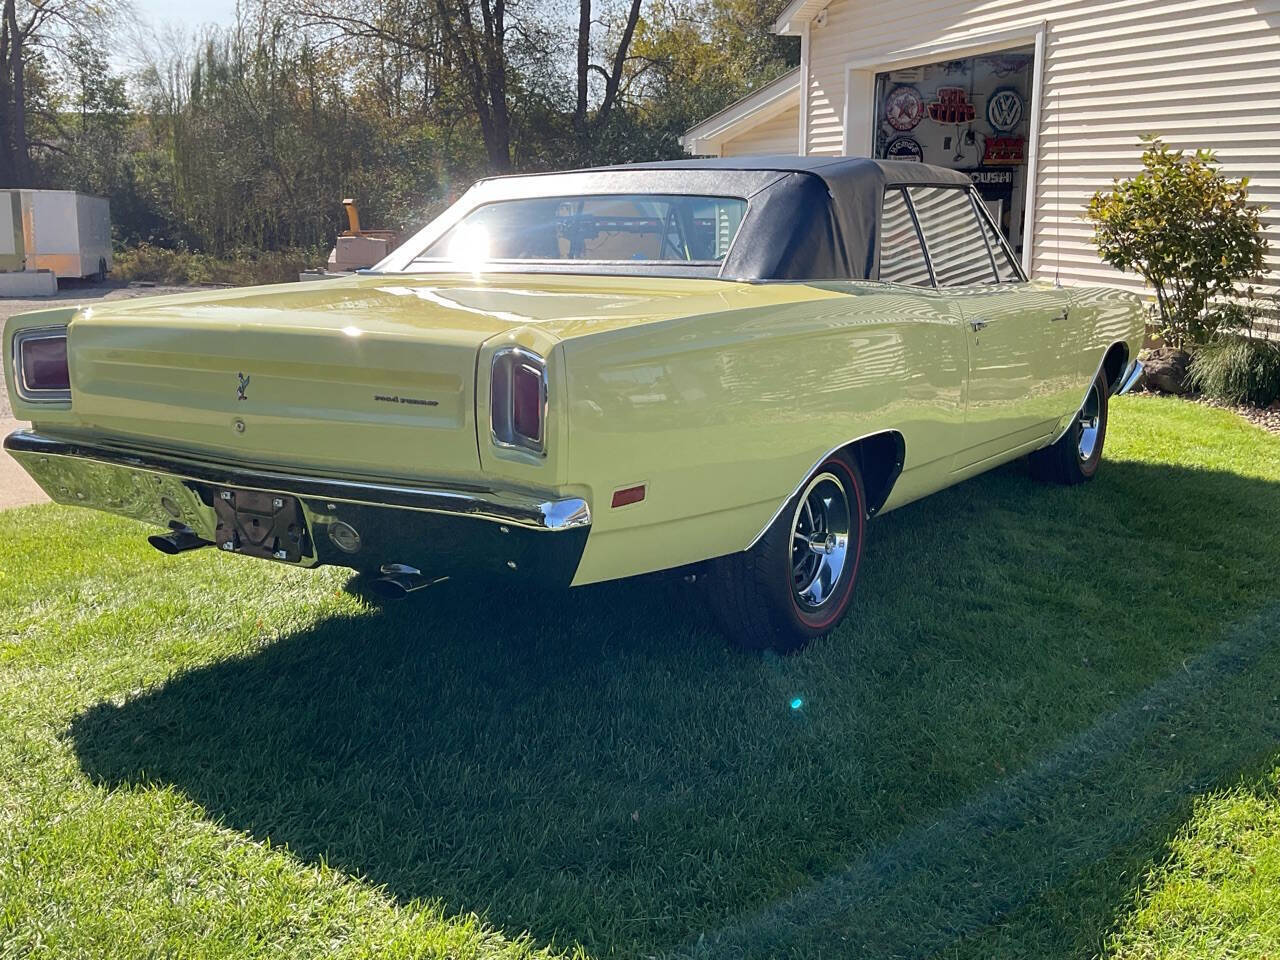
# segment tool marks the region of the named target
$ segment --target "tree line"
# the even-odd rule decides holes
[[[342,197],[357,197],[365,222],[408,230],[428,220],[478,176],[679,156],[682,130],[796,64],[795,42],[768,32],[783,0],[241,0],[234,25],[182,35],[140,25],[126,6],[80,0],[4,0],[0,28],[0,185],[75,189],[109,197],[117,239],[214,253],[327,245],[340,225]],[[128,66],[107,53],[129,49]]]

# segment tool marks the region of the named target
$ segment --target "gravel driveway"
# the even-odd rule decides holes
[[[35,299],[0,299],[0,327],[11,315],[48,308],[103,302],[164,294],[186,292],[197,288],[175,287],[118,287],[81,285],[60,290],[55,297]],[[0,452],[0,509],[40,502],[47,500],[43,493],[6,453]],[[7,391],[0,389],[0,437],[28,424],[14,419],[8,400]]]

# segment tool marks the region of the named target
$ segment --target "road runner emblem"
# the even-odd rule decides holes
[[[237,400],[242,401],[246,400],[246,390],[250,382],[251,377],[242,373],[238,373]]]

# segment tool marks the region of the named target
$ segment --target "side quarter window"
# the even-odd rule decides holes
[[[908,187],[911,200],[923,234],[939,287],[994,283],[998,280],[993,258],[968,190],[962,187]]]
[[[885,190],[882,214],[880,245],[879,279],[883,282],[928,286],[932,283],[918,233],[901,188],[890,188]]]
[[[1006,247],[1002,242],[991,222],[985,217],[980,217],[984,233],[990,247],[1000,282],[1020,282],[1022,277],[1019,271],[1010,258]]]

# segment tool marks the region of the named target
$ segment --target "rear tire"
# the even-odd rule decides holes
[[[851,458],[836,454],[819,466],[751,549],[710,562],[708,606],[731,643],[745,650],[790,653],[803,648],[808,642],[831,631],[847,615],[862,555],[866,521],[866,501],[860,470]]]
[[[105,258],[99,258],[98,265],[96,272],[89,277],[94,284],[101,284],[105,282],[108,271]]]
[[[1074,416],[1068,429],[1054,444],[1031,454],[1029,458],[1032,475],[1039,480],[1067,485],[1074,485],[1093,479],[1100,465],[1107,427],[1109,389],[1105,373],[1100,371],[1091,387],[1083,407]]]

